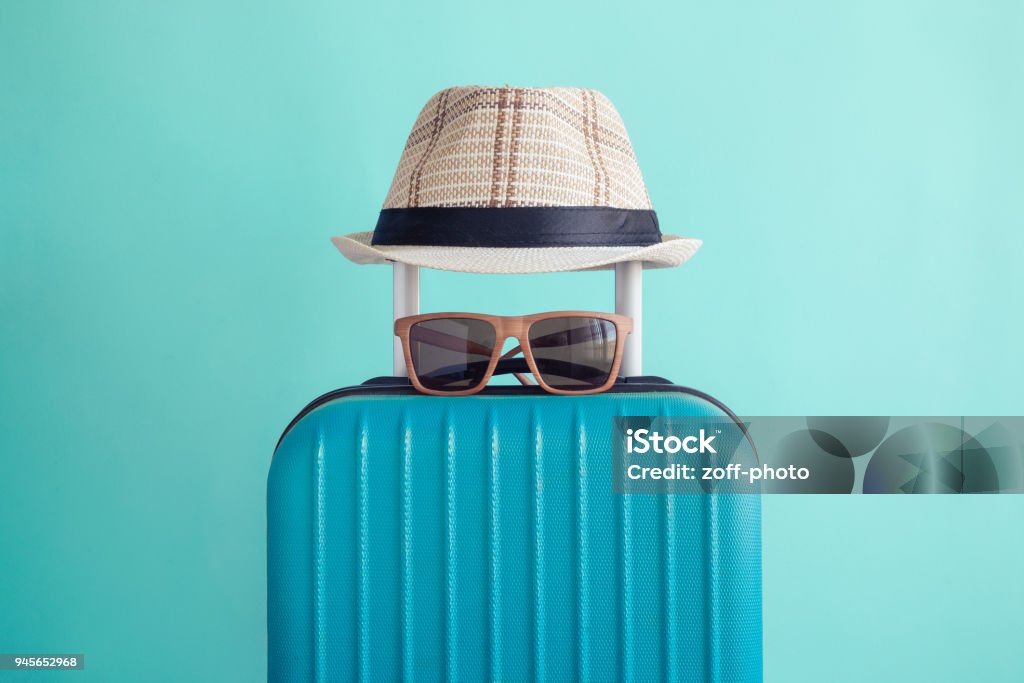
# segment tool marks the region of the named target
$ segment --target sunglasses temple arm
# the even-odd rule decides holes
[[[531,348],[544,348],[558,346],[565,346],[567,341],[569,345],[581,343],[597,339],[601,339],[604,335],[595,333],[594,329],[589,326],[583,326],[566,330],[547,334],[530,340]]]
[[[535,384],[525,373],[514,372],[513,375],[524,385],[529,386]],[[518,345],[501,356],[500,360],[505,360],[519,354],[523,349]],[[559,336],[564,333],[556,333],[551,335],[547,335],[531,342],[532,345],[537,345],[538,340],[540,342],[539,346],[543,347],[546,340]],[[580,364],[563,362],[558,364],[567,369],[574,367],[588,367]],[[592,339],[596,335],[587,335]],[[577,328],[580,329],[587,329],[589,332],[589,328]]]
[[[531,386],[535,384],[530,378],[528,374],[518,372],[514,372],[513,375],[523,386]],[[522,351],[521,345],[518,345],[501,356],[500,360],[504,360],[513,357]]]
[[[581,369],[584,376],[589,376],[598,375],[604,373],[602,369],[593,367],[582,363],[576,363],[568,361],[558,361],[549,359],[544,362],[553,368],[557,368],[569,375],[579,374]],[[509,372],[507,369],[503,370],[501,361],[505,361],[510,357],[520,352],[521,348],[517,347],[502,356],[496,369],[494,374],[500,374]],[[512,370],[512,374],[524,384],[528,382],[531,386],[533,383],[526,374]]]
[[[459,381],[476,374],[476,370],[486,367],[487,361],[480,361],[472,363],[468,366],[460,364],[435,369],[431,373],[431,377],[436,380],[445,379],[451,381]],[[499,360],[493,374],[497,375],[504,374],[512,374],[520,380],[523,384],[528,386],[533,384],[525,370],[525,359],[516,359],[512,361],[503,358]]]
[[[463,338],[429,329],[420,329],[409,333],[410,342],[420,342],[448,350],[471,353],[482,356],[490,356],[492,349],[488,347]]]

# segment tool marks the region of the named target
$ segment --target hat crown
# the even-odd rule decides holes
[[[449,88],[436,93],[422,109],[409,136],[383,208],[388,209],[424,207],[508,208],[519,207],[602,207],[643,210],[652,208],[630,141],[618,112],[607,98],[595,90],[576,88],[528,88],[467,86]]]

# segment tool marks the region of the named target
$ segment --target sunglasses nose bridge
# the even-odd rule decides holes
[[[496,354],[500,354],[500,359],[505,359],[513,357],[521,353],[527,355],[528,344],[526,330],[520,332],[508,332],[498,335],[495,345]],[[506,352],[502,352],[508,339],[515,339],[519,344]]]

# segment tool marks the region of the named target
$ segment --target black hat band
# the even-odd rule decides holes
[[[508,248],[612,246],[644,246],[662,243],[662,238],[655,212],[651,210],[585,207],[517,207],[511,208],[425,207],[386,209],[381,211],[372,239],[372,245],[404,245]]]

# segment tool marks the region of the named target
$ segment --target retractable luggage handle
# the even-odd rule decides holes
[[[620,374],[625,377],[642,375],[642,262],[624,262],[615,265],[615,313],[631,317],[633,321],[632,332],[626,341]],[[419,267],[393,262],[393,320],[419,313]],[[396,336],[393,342],[393,376],[407,377],[407,370],[400,340]]]

